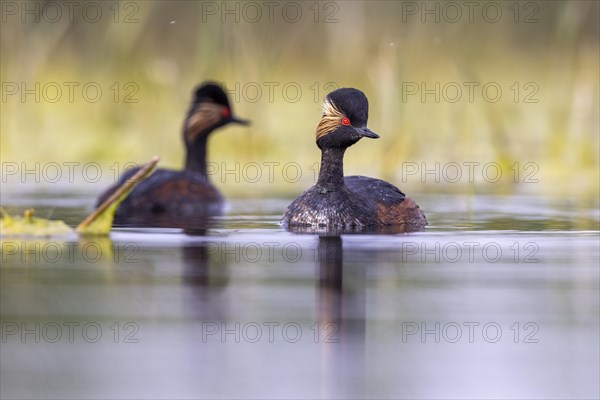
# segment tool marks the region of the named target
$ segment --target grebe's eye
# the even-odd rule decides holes
[[[351,124],[350,120],[346,117],[345,116],[342,120],[342,124],[346,126],[349,126]]]
[[[224,108],[222,112],[222,117],[225,118],[229,117],[231,114],[230,109],[228,108]]]

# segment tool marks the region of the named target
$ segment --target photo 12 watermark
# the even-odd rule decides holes
[[[420,342],[421,343],[474,343],[478,342],[487,343],[497,343],[503,341],[509,341],[515,343],[523,343],[527,344],[538,343],[540,342],[538,335],[540,329],[538,324],[534,322],[523,322],[525,323],[514,322],[510,324],[502,324],[495,322],[460,322],[451,321],[449,322],[402,322],[401,329],[401,337],[402,343]]]
[[[102,167],[98,162],[79,162],[75,161],[47,162],[21,162],[7,161],[0,163],[1,177],[1,183],[5,184],[18,183],[26,184],[55,183],[74,183],[79,182],[92,183],[97,183],[104,179],[107,179],[114,183],[118,181],[121,175],[131,168],[139,167],[139,164],[132,162],[119,163],[115,162],[107,167]]]
[[[500,243],[493,241],[471,241],[429,242],[404,241],[400,245],[401,255],[400,260],[404,263],[410,262],[431,263],[482,263],[493,264],[501,262],[518,264],[539,263],[538,255],[540,248],[538,243],[532,241],[522,242],[516,241],[509,243]]]
[[[135,1],[43,1],[39,0],[29,1],[4,1],[0,2],[0,16],[2,23],[16,23],[31,24],[84,23],[94,24],[103,21],[107,21],[117,24],[126,24],[139,23],[140,3]]]
[[[316,322],[308,326],[297,322],[259,322],[251,321],[249,322],[202,322],[201,329],[202,343],[220,342],[221,343],[283,343],[294,344],[303,341],[307,341],[315,343],[338,343],[339,339],[338,335],[339,329],[338,324],[331,322],[324,323]]]
[[[431,103],[456,103],[463,102],[474,103],[479,102],[492,103],[496,103],[500,101],[504,98],[515,103],[539,103],[538,93],[540,90],[538,83],[534,82],[513,82],[509,84],[504,84],[492,81],[485,82],[469,81],[457,82],[453,81],[449,82],[443,82],[405,81],[400,84],[402,102],[407,103],[412,102]]]
[[[317,24],[333,24],[339,22],[340,3],[335,1],[211,1],[201,1],[201,19],[202,23],[212,22],[227,23],[288,23],[295,24],[303,21],[307,21]]]
[[[0,259],[3,264],[14,262],[27,265],[38,264],[70,264],[81,261],[87,263],[99,263],[103,262],[136,264],[140,262],[139,255],[139,244],[132,242],[125,243],[101,242],[86,240],[81,242],[65,241],[27,241],[2,239],[0,243]]]
[[[400,165],[400,171],[401,183],[411,182],[416,180],[422,183],[446,183],[450,184],[463,183],[477,183],[492,184],[507,181],[513,183],[523,183],[528,184],[539,183],[539,179],[538,175],[540,168],[536,162],[522,162],[516,161],[506,165],[494,161],[488,162],[470,161],[452,162],[402,162]]]
[[[53,321],[2,321],[0,324],[0,339],[1,343],[7,343],[16,342],[33,344],[34,343],[97,343],[101,342],[124,343],[130,344],[140,342],[138,335],[140,329],[138,324],[130,321],[122,323],[120,322],[99,322],[95,321],[81,322],[74,322],[65,321],[61,322]]]
[[[90,81],[86,82],[70,81],[33,82],[15,81],[5,81],[0,85],[1,91],[0,96],[2,103],[20,102],[21,103],[56,103],[60,102],[77,103],[97,103],[101,101],[107,101],[116,103],[133,104],[139,103],[139,85],[135,82],[118,82],[102,83]]]
[[[401,23],[408,23],[436,24],[445,23],[482,23],[495,24],[505,20],[509,20],[516,24],[520,23],[531,24],[540,22],[540,6],[538,2],[530,1],[428,1],[401,1]]]

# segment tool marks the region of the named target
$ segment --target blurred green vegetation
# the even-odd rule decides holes
[[[582,195],[597,203],[599,188],[599,108],[599,1],[478,2],[471,21],[465,2],[457,2],[463,15],[455,21],[455,10],[443,9],[445,2],[297,2],[284,11],[285,1],[270,14],[264,2],[255,2],[263,14],[259,16],[245,2],[154,1],[96,2],[103,14],[96,22],[87,21],[78,7],[71,21],[62,2],[62,17],[53,23],[51,12],[37,23],[32,15],[22,15],[22,2],[16,15],[3,7],[0,46],[0,75],[2,86],[0,155],[3,162],[98,162],[107,167],[115,162],[144,162],[157,153],[163,158],[162,167],[179,168],[184,161],[180,130],[193,86],[206,79],[219,81],[235,92],[233,111],[253,121],[251,128],[229,127],[210,138],[209,160],[233,168],[234,163],[297,162],[304,172],[300,182],[286,182],[278,168],[271,183],[265,178],[257,182],[214,179],[226,195],[296,194],[311,184],[319,154],[313,135],[320,116],[320,101],[333,86],[361,88],[370,99],[369,127],[381,135],[381,140],[364,140],[346,153],[346,174],[366,174],[390,180],[408,192],[480,192],[564,194]],[[490,162],[501,168],[502,178],[493,184],[482,178],[482,167]],[[103,89],[98,102],[85,101],[81,88],[91,82]],[[42,98],[37,103],[34,95],[11,94],[15,83],[34,90],[37,81]],[[503,13],[496,23],[485,19],[482,10],[491,2],[493,6]],[[503,93],[497,102],[487,101],[481,89],[489,83],[488,97],[495,97],[493,88],[500,87]],[[466,182],[466,163],[476,163],[474,183]],[[448,182],[455,177],[451,163],[458,163],[464,178],[458,183]],[[438,82],[439,103],[432,92],[421,99],[421,85],[434,92]],[[62,86],[62,96],[55,102],[46,101],[56,95],[52,83]],[[422,11],[435,8],[440,6],[439,21]],[[440,172],[422,176],[422,166],[432,170],[439,161]],[[43,9],[45,2],[25,2],[27,9]],[[65,82],[77,82],[71,102]],[[470,102],[468,82],[477,82]],[[235,13],[221,16],[222,9],[237,10],[238,23]],[[136,104],[124,101],[133,91]],[[295,4],[303,15],[295,20]],[[463,92],[455,103],[457,86]]]

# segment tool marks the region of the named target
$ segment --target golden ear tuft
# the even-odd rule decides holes
[[[219,105],[213,102],[201,102],[197,109],[188,119],[186,123],[186,136],[189,142],[193,142],[199,134],[205,131],[212,126],[218,123],[222,117],[225,106]]]
[[[343,118],[345,117],[341,111],[327,98],[326,98],[323,103],[322,107],[323,111],[323,116],[317,127],[316,132],[316,138],[318,141],[319,138],[328,134],[334,130],[340,125]]]

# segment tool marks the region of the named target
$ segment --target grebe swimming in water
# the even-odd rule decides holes
[[[316,185],[307,190],[289,205],[284,214],[282,223],[288,229],[305,231],[326,229],[348,231],[362,231],[384,227],[394,227],[396,231],[402,232],[422,230],[427,224],[425,216],[417,204],[393,185],[384,181],[362,176],[343,176],[343,159],[346,149],[359,141],[363,137],[376,138],[380,137],[366,127],[368,118],[368,101],[363,92],[353,88],[342,88],[329,93],[323,102],[323,116],[317,127],[316,142],[322,152],[320,172]]]
[[[173,170],[159,169],[148,179],[137,186],[119,207],[115,215],[114,224],[156,226],[185,226],[189,218],[202,217],[221,214],[224,202],[222,195],[210,182],[207,175],[206,158],[208,138],[212,132],[230,123],[247,125],[248,121],[236,118],[233,114],[227,95],[217,83],[205,82],[195,89],[191,106],[186,117],[183,129],[183,137],[186,149],[185,165],[183,170]],[[108,197],[125,181],[135,174],[139,168],[133,168],[122,175],[119,181],[103,193],[99,198],[97,204],[101,204]]]

